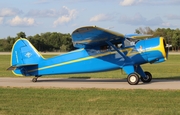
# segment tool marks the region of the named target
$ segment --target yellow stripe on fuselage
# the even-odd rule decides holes
[[[82,61],[87,60],[88,60],[99,57],[110,55],[115,53],[117,52],[106,52],[108,53],[99,54],[94,56],[90,56],[83,58],[78,59],[65,62],[64,62],[57,64],[52,65],[40,68],[28,71],[29,72],[33,72],[34,71],[47,69],[55,67],[69,64]]]
[[[92,59],[105,56],[110,55],[117,53],[117,51],[111,51],[113,52],[108,52],[96,55],[92,56],[90,56],[78,59],[65,62],[64,62],[57,64],[52,65],[43,67],[36,69],[28,71],[29,72],[34,72],[34,71],[47,69],[59,66],[61,66],[74,63],[83,61]],[[140,52],[130,52],[134,49],[132,48],[128,48],[120,51],[124,52],[127,51],[127,53],[128,51],[127,56],[138,54]]]

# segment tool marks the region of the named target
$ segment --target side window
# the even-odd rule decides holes
[[[100,51],[103,52],[105,52],[109,50],[109,46],[105,45],[104,45],[100,47]]]
[[[111,46],[107,45],[102,45],[104,46],[100,46],[100,52],[104,52],[112,50],[116,50]],[[114,43],[114,45],[113,43],[114,47],[119,48],[117,49],[122,48],[122,43]]]
[[[115,43],[113,44],[117,49],[122,48],[122,43]],[[112,47],[111,45],[111,50],[116,50]]]
[[[116,48],[122,48],[122,43],[117,43],[115,44],[114,44]]]

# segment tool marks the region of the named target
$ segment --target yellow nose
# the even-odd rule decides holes
[[[159,49],[163,56],[166,61],[167,59],[167,54],[166,49],[166,45],[165,41],[163,37],[160,37],[160,40]]]

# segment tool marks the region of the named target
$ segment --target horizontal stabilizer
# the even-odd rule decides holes
[[[15,70],[16,68],[27,67],[31,67],[39,65],[37,64],[24,64],[20,65],[15,65],[11,66],[6,70]]]

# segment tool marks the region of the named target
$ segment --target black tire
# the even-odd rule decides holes
[[[36,77],[32,79],[32,82],[37,82],[37,78]]]
[[[129,74],[127,78],[127,82],[131,85],[137,85],[139,82],[139,75],[135,73],[130,73],[132,74]]]
[[[152,78],[152,76],[150,72],[144,72],[146,76],[146,78],[142,77],[141,76],[141,81],[145,83],[147,83],[151,82]]]

